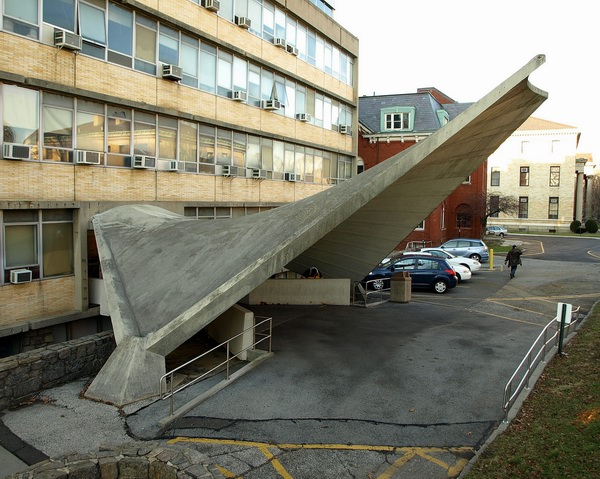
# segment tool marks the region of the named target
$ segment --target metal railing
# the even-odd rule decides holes
[[[272,317],[255,316],[253,325],[224,342],[216,346],[161,376],[159,387],[159,396],[162,400],[170,398],[170,415],[173,415],[174,407],[174,395],[192,385],[202,380],[212,373],[218,370],[224,366],[226,367],[226,380],[230,379],[230,362],[248,350],[255,350],[257,345],[268,340],[268,352],[271,353],[272,345]],[[188,382],[176,389],[174,387],[174,377],[175,373],[210,354],[223,347],[226,346],[226,359],[201,375]],[[253,343],[237,353],[230,356],[230,343],[248,332],[252,330],[254,339]],[[257,331],[257,327],[267,324],[261,331]]]
[[[390,280],[386,278],[382,279],[376,279],[363,282],[355,282],[352,291],[352,305],[362,304],[363,301],[356,299],[359,297],[363,298],[365,307],[368,305],[369,301],[374,302],[381,302],[389,300],[390,286]],[[379,281],[383,281],[385,286],[386,282],[389,285],[380,289],[375,289],[372,285]]]
[[[505,386],[503,398],[504,422],[508,422],[508,414],[522,390],[530,388],[530,382],[533,372],[540,363],[544,363],[548,354],[553,348],[558,346],[559,341],[561,324],[560,320],[557,316],[549,323],[545,327],[535,341]],[[579,314],[580,306],[571,312],[571,320],[569,324],[565,324],[564,335],[566,339],[573,331],[580,320]]]

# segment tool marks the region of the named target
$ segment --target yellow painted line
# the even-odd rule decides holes
[[[463,470],[468,463],[469,462],[467,459],[461,458],[460,459],[459,458],[453,467],[452,465],[449,469],[448,467],[447,473],[448,477],[457,477],[459,473]]]
[[[533,322],[512,318],[505,316],[491,313],[477,310],[470,310],[473,312],[489,316],[507,320],[509,321],[538,326],[543,326],[534,322]]]
[[[393,477],[406,463],[417,455],[417,451],[413,449],[402,456],[397,460],[385,471],[376,478],[378,479],[389,479]]]
[[[437,465],[446,470],[450,469],[450,465],[445,462],[430,455],[425,453],[424,451],[417,451],[417,455],[418,455],[424,459]]]
[[[225,468],[217,464],[215,464],[215,467],[227,478],[234,478],[238,477],[233,473]]]
[[[572,294],[557,295],[551,296],[542,296],[520,297],[502,297],[492,298],[493,300],[514,301],[532,300],[532,301],[536,300],[540,301],[552,299],[558,300],[562,298],[580,298],[597,297],[600,293],[599,291],[594,293]]]
[[[264,445],[257,447],[265,456],[270,462],[273,466],[279,475],[284,479],[294,479],[285,469],[277,458],[271,453],[266,445]]]
[[[385,452],[393,452],[399,449],[393,446],[381,446],[359,445],[337,444],[277,444],[276,446],[282,449],[311,449],[334,450],[345,450],[362,451]]]

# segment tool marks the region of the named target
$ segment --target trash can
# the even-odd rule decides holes
[[[407,271],[395,274],[391,279],[390,284],[390,290],[391,295],[390,300],[392,302],[405,303],[410,302],[411,296],[412,279]]]

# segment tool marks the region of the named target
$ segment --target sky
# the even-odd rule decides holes
[[[458,102],[476,102],[522,67],[538,54],[546,54],[546,62],[530,75],[530,82],[550,96],[532,115],[536,117],[576,127],[581,134],[577,153],[592,153],[596,162],[600,162],[600,115],[593,95],[600,85],[600,31],[594,2],[589,0],[552,1],[548,0],[506,0],[502,1],[462,0],[449,1],[437,0],[336,0],[334,19],[359,39],[359,95],[411,93],[422,87],[434,87]]]

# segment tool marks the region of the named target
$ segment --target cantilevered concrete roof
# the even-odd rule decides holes
[[[164,357],[284,266],[299,272],[315,265],[325,276],[360,280],[425,218],[547,99],[547,94],[531,85],[527,77],[545,61],[544,55],[538,55],[488,94],[424,141],[347,181],[311,197],[258,215],[211,222],[192,220],[152,206],[121,206],[95,216],[94,225],[118,348],[87,391],[88,396],[119,404],[123,404],[157,392],[158,379],[164,372]]]

